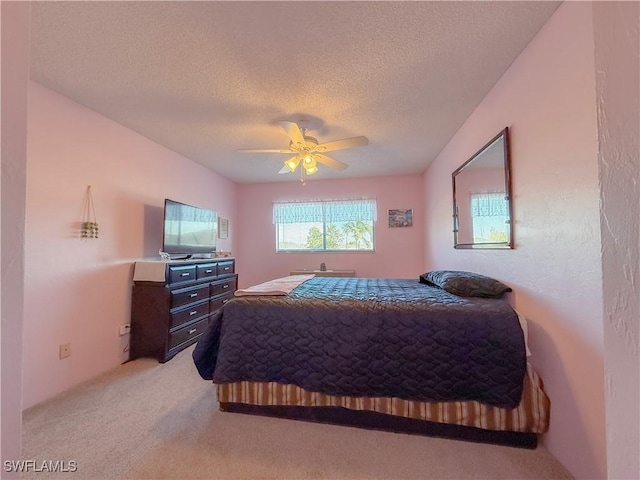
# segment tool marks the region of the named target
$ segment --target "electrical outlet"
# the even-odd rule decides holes
[[[69,357],[71,355],[70,348],[70,343],[66,343],[68,344],[61,344],[59,347],[59,358],[62,359]]]
[[[124,324],[119,327],[119,332],[120,336],[122,336],[130,333],[131,327],[131,325],[129,324]]]

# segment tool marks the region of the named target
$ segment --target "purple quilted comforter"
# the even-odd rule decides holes
[[[397,397],[402,399],[436,401],[475,400],[489,405],[512,408],[520,402],[526,365],[524,337],[515,312],[504,300],[460,297],[414,280],[316,277],[302,284],[287,296],[250,296],[233,298],[212,320],[207,331],[194,350],[193,358],[200,375],[217,383],[227,383],[245,380],[294,384],[307,390],[336,395]]]

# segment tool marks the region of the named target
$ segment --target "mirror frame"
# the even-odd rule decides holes
[[[479,150],[468,160],[452,173],[453,199],[453,220],[454,248],[459,249],[514,249],[513,216],[512,194],[511,181],[511,169],[509,141],[509,129],[506,127]],[[505,197],[507,202],[508,214],[508,236],[509,238],[507,242],[486,243],[458,243],[458,236],[459,226],[458,205],[456,198],[456,176],[459,174],[475,160],[501,138],[503,139],[504,174],[505,186]]]

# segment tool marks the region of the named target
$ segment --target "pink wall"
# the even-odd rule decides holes
[[[640,2],[598,2],[593,5],[594,19],[596,82],[598,113],[598,134],[600,183],[604,313],[605,375],[607,438],[607,457],[608,479],[640,479],[640,232],[638,220],[640,216],[640,71]]]
[[[26,345],[24,359],[24,408],[29,407],[115,366],[129,357],[123,352],[129,338],[118,336],[119,325],[129,322],[132,262],[145,257],[156,256],[161,244],[163,202],[165,197],[215,210],[222,216],[230,219],[230,239],[220,241],[220,250],[235,250],[233,228],[236,218],[236,188],[235,184],[181,156],[31,81],[29,88],[26,233],[24,337]],[[90,240],[78,238],[85,193],[88,185],[92,186],[93,197],[100,234],[98,239]],[[58,345],[71,342],[71,357],[58,360]]]
[[[22,344],[24,287],[22,281],[24,274],[24,254],[26,170],[27,148],[27,99],[29,72],[29,3],[2,2],[0,6],[2,63],[1,100],[2,105],[1,132],[2,177],[1,181],[2,199],[2,253],[1,286],[2,312],[0,341],[1,383],[1,421],[0,452],[2,463],[21,458],[22,378],[23,350]],[[1,470],[0,477],[5,478],[18,478],[18,473]]]
[[[605,478],[607,472],[604,413],[602,297],[600,250],[594,56],[591,3],[565,2],[555,13],[478,107],[424,175],[426,251],[426,269],[465,269],[497,277],[513,287],[512,299],[516,308],[528,318],[534,365],[544,380],[552,405],[550,431],[543,440],[551,452],[578,478]],[[451,229],[450,174],[506,125],[510,127],[516,250],[454,250]]]
[[[424,263],[422,188],[421,176],[401,176],[357,179],[323,180],[314,181],[312,177],[304,187],[297,181],[265,184],[239,185],[238,192],[239,225],[237,231],[239,284],[243,287],[288,275],[291,270],[319,268],[321,262],[325,262],[328,269],[352,269],[361,277],[418,278]],[[276,253],[275,228],[272,222],[272,207],[274,201],[291,201],[303,199],[332,199],[337,198],[377,198],[378,219],[375,225],[375,252],[341,253]],[[414,209],[414,227],[396,228],[387,228],[387,209]]]

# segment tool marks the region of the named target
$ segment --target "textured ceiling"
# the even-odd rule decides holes
[[[334,152],[331,156],[351,165],[341,172],[322,167],[314,179],[422,173],[554,11],[560,2],[497,1],[493,2],[187,2],[32,2],[31,79],[237,182],[296,181],[297,174],[277,175],[287,155],[235,153],[238,148],[288,148],[288,139],[278,120],[309,120],[309,133],[321,142],[361,135],[369,137],[369,146]]]

